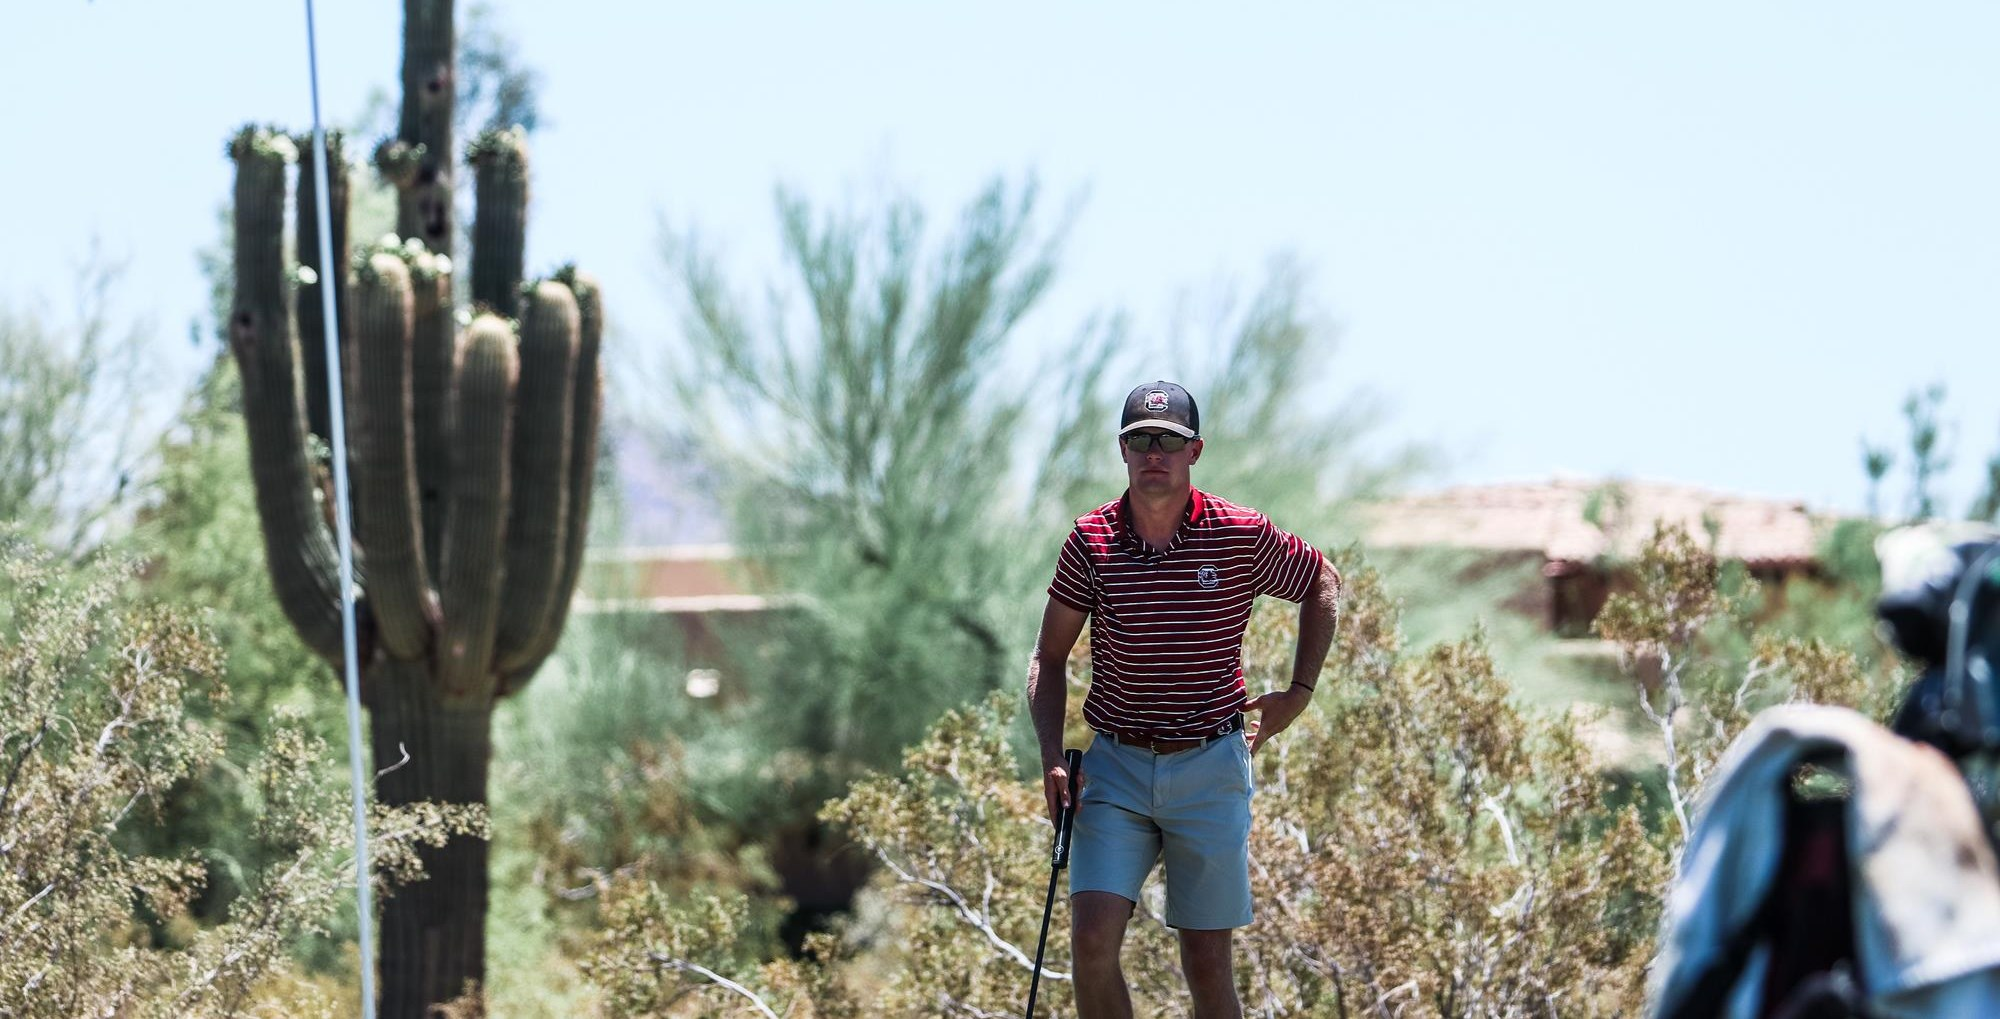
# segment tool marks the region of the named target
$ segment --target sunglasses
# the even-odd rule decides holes
[[[1145,453],[1156,447],[1163,452],[1170,453],[1179,451],[1196,439],[1170,433],[1152,433],[1135,432],[1126,434],[1120,438],[1124,446],[1135,453]]]

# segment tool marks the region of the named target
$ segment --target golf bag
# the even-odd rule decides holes
[[[1994,689],[2000,658],[2000,546],[1990,533],[1967,542],[1934,527],[1892,532],[1877,544],[1885,575],[1878,615],[1895,645],[1924,670],[1897,713],[1892,733],[1846,709],[1791,705],[1762,712],[1719,764],[1668,904],[1660,958],[1656,963],[1652,1014],[1658,1019],[1906,1019],[1934,1016],[2000,1015],[2000,869],[1994,864],[2000,804],[1993,782],[2000,753],[2000,697]]]

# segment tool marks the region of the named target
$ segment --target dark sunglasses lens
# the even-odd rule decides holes
[[[1163,452],[1176,452],[1185,447],[1190,440],[1182,436],[1170,434],[1159,434],[1133,433],[1124,436],[1124,443],[1129,450],[1141,453],[1147,452],[1156,445]]]

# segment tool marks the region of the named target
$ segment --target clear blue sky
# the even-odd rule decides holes
[[[700,224],[750,267],[769,261],[771,185],[782,179],[820,198],[862,193],[886,174],[944,210],[996,172],[1038,171],[1054,201],[1088,187],[1058,291],[1030,329],[1053,345],[1090,311],[1125,307],[1155,336],[1177,294],[1227,276],[1253,281],[1272,252],[1295,251],[1312,270],[1312,292],[1343,333],[1328,399],[1364,385],[1389,403],[1389,437],[1437,443],[1452,459],[1441,481],[1617,474],[1860,507],[1859,436],[1900,439],[1897,405],[1910,389],[1944,379],[1961,432],[1946,494],[1960,506],[2000,438],[2000,9],[1987,3],[1359,3],[1243,6],[1141,3],[556,4],[498,0],[499,20],[545,77],[530,239],[531,267],[576,258],[604,278],[620,334],[635,344],[675,326],[653,253],[659,216]],[[66,307],[68,272],[94,232],[131,263],[122,309],[155,320],[163,345],[186,352],[185,324],[204,302],[192,250],[210,239],[230,179],[222,139],[245,120],[308,124],[302,4],[270,0],[43,0],[9,5],[0,54],[6,137],[0,156],[0,301]],[[369,88],[396,78],[400,4],[389,0],[321,4],[323,73],[330,116],[353,117]]]

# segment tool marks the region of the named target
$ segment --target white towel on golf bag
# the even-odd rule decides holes
[[[1968,789],[1947,757],[1927,746],[1904,740],[1850,709],[1789,704],[1767,710],[1733,743],[1716,769],[1666,905],[1662,946],[1652,974],[1656,1015],[1679,1002],[1742,923],[1762,904],[1780,855],[1788,782],[1803,754],[1836,747],[1848,754],[1853,788],[1847,811],[1847,842],[1852,876],[1859,976],[1876,1011],[1894,1018],[2000,1016],[2000,875]],[[1765,960],[1761,947],[1752,956],[1729,999],[1726,1019],[1750,1019],[1759,1008]]]

